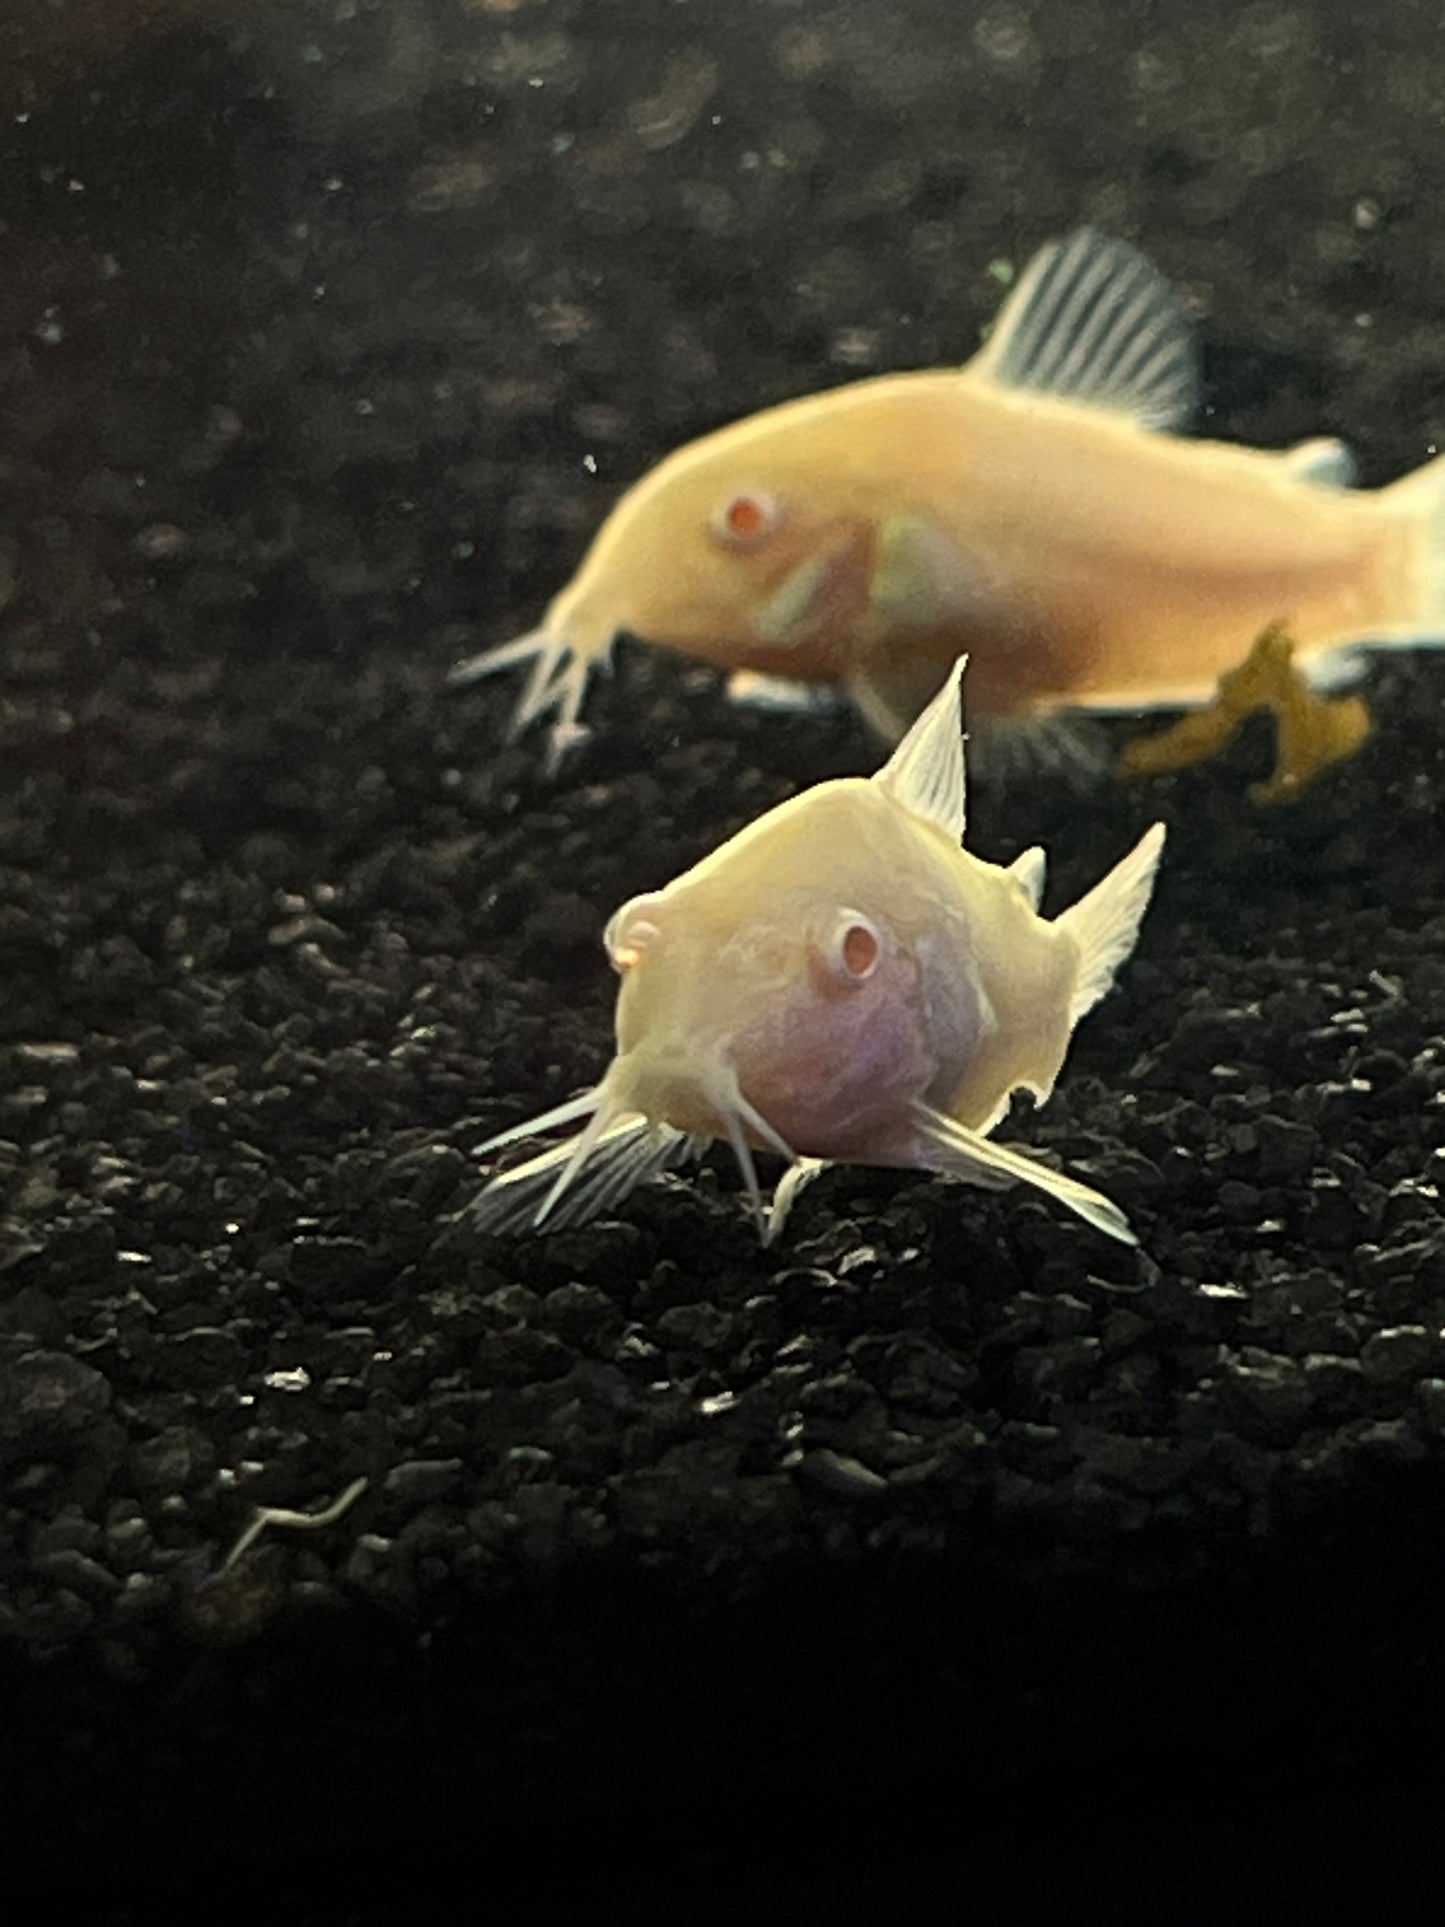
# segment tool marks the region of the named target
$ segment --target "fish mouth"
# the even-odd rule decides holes
[[[782,1221],[775,1206],[771,1214],[764,1203],[753,1155],[754,1145],[774,1151],[792,1167],[804,1162],[741,1091],[733,1065],[721,1058],[689,1078],[682,1094],[664,1060],[631,1052],[616,1059],[600,1084],[561,1105],[485,1141],[475,1149],[480,1156],[565,1123],[588,1120],[577,1135],[494,1177],[468,1208],[474,1227],[493,1235],[579,1226],[626,1197],[640,1182],[693,1156],[714,1138],[728,1142],[739,1167],[752,1216],[766,1245]],[[666,1111],[685,1118],[685,1126],[669,1122]]]
[[[613,648],[621,626],[615,626],[601,643],[583,643],[549,619],[536,629],[510,641],[483,650],[454,664],[446,678],[449,687],[464,687],[497,673],[529,664],[531,670],[508,724],[507,741],[514,741],[530,724],[552,713],[547,756],[548,775],[556,774],[567,754],[590,735],[589,727],[580,721],[581,710],[594,673],[611,673]]]

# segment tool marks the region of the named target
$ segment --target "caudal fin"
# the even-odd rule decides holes
[[[1057,926],[1071,934],[1079,948],[1080,962],[1070,1007],[1070,1025],[1075,1025],[1111,988],[1118,968],[1136,946],[1139,925],[1151,895],[1166,833],[1164,823],[1156,823],[1147,831],[1133,850],[1086,895],[1058,917]]]

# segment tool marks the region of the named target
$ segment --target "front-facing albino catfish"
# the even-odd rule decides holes
[[[983,350],[964,368],[883,375],[771,408],[684,446],[643,477],[614,508],[537,631],[457,665],[459,683],[525,662],[532,666],[513,727],[554,712],[553,759],[573,740],[588,679],[623,630],[739,673],[742,682],[839,684],[883,735],[895,739],[937,689],[958,652],[969,651],[971,723],[1027,722],[1072,708],[1122,710],[1201,703],[1270,624],[1287,626],[1302,671],[1332,684],[1356,659],[1343,645],[1387,646],[1442,637],[1445,621],[1445,461],[1374,493],[1349,491],[1350,457],[1339,442],[1313,441],[1281,453],[1168,435],[1192,416],[1199,382],[1189,316],[1161,276],[1131,246],[1084,229],[1043,249],[1020,280]]]
[[[945,686],[875,778],[826,781],[767,813],[661,891],[632,899],[611,918],[603,941],[622,979],[616,1015],[617,1052],[601,1083],[581,1096],[488,1141],[483,1151],[586,1117],[577,1137],[493,1179],[472,1207],[475,1223],[491,1233],[581,1223],[710,1138],[731,1143],[765,1236],[777,1225],[799,1180],[826,1161],[935,1169],[990,1186],[1027,1181],[1113,1237],[1134,1241],[1124,1216],[1105,1196],[989,1139],[1018,1088],[1042,1101],[1054,1087],[1076,1022],[1104,995],[1134,943],[1164,840],[1159,824],[1086,896],[1052,922],[1036,912],[1044,881],[1044,854],[1035,848],[1004,869],[961,849],[965,801],[959,662]],[[752,1157],[755,1147],[777,1152],[791,1165],[765,1220]]]

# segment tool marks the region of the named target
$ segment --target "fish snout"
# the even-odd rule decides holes
[[[615,1058],[607,1079],[608,1087],[619,1108],[635,1112],[653,1123],[664,1123],[687,1134],[708,1137],[726,1137],[725,1106],[719,1103],[720,1086],[730,1082],[716,1061],[687,1036],[650,1035]]]
[[[554,775],[567,753],[587,737],[588,729],[579,719],[592,675],[610,669],[612,644],[622,625],[611,612],[595,606],[573,586],[554,599],[540,627],[455,663],[447,679],[454,686],[464,686],[497,673],[522,668],[528,675],[514,708],[508,733],[509,741],[542,717],[552,716],[547,766]]]
[[[544,626],[547,632],[565,641],[572,652],[595,663],[606,659],[618,634],[628,626],[615,591],[610,583],[594,581],[586,561],[577,574],[553,599],[547,609]]]

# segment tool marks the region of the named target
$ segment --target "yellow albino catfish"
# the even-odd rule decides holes
[[[726,668],[757,698],[807,684],[839,685],[883,736],[894,740],[938,688],[959,650],[971,652],[970,721],[1032,723],[1069,709],[1120,710],[1200,704],[1270,624],[1287,625],[1301,669],[1317,687],[1331,688],[1358,671],[1360,649],[1440,640],[1445,633],[1445,459],[1377,492],[1352,492],[1349,452],[1329,439],[1277,453],[1170,435],[1192,416],[1199,385],[1193,330],[1182,302],[1135,248],[1084,228],[1040,251],[1017,284],[984,348],[965,368],[888,374],[773,407],[683,446],[622,496],[538,630],[457,664],[455,683],[530,663],[513,730],[553,711],[552,761],[574,741],[588,680],[623,631]]]
[[[621,980],[616,1016],[617,1054],[597,1087],[479,1146],[483,1154],[556,1125],[588,1119],[578,1136],[494,1178],[470,1208],[475,1225],[493,1234],[582,1223],[711,1138],[731,1143],[765,1241],[775,1232],[799,1183],[827,1162],[929,1168],[989,1186],[1029,1182],[1117,1240],[1135,1242],[1123,1213],[1105,1196],[989,1139],[1018,1088],[1044,1101],[1060,1072],[1075,1024],[1106,992],[1135,942],[1165,837],[1160,823],[1093,890],[1051,922],[1036,912],[1044,881],[1044,852],[1032,848],[1006,869],[961,849],[965,799],[959,660],[943,689],[876,776],[826,781],[768,812],[661,891],[633,898],[610,919],[603,940]],[[753,1162],[755,1147],[777,1152],[790,1166],[766,1215]]]

